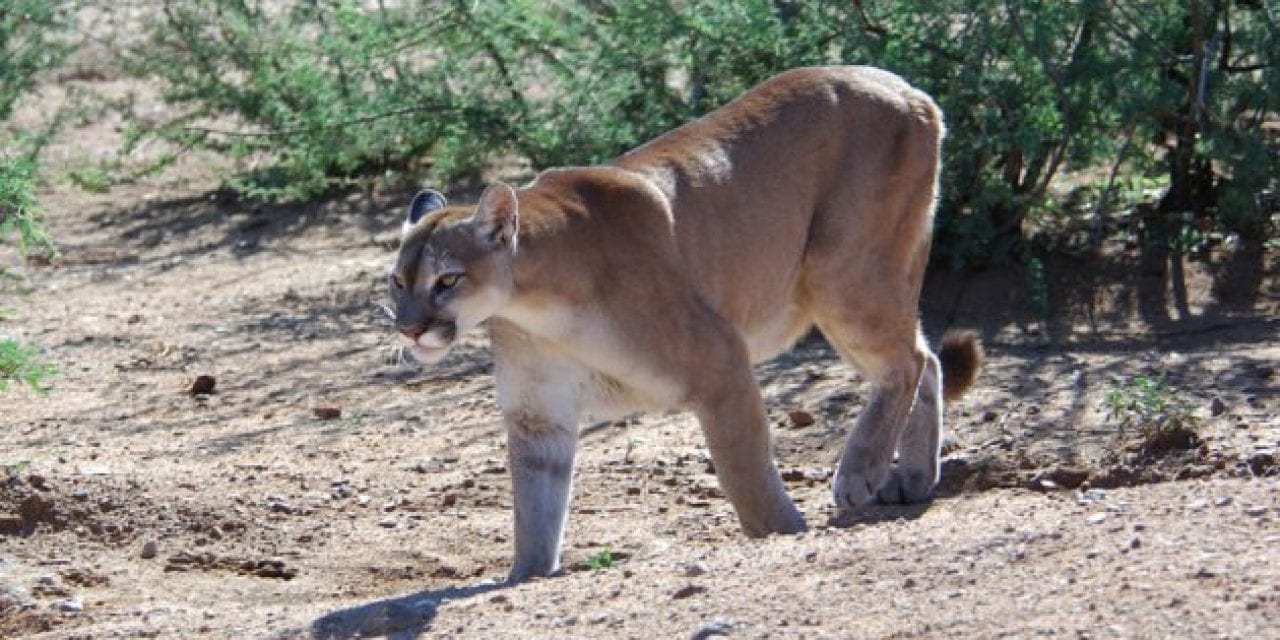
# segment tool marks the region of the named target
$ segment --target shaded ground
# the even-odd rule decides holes
[[[849,422],[866,401],[863,383],[815,336],[759,370],[786,479],[815,532],[754,542],[742,537],[712,476],[696,425],[687,415],[655,415],[585,427],[565,557],[569,576],[511,588],[491,583],[505,573],[510,552],[509,484],[485,338],[472,334],[440,366],[425,372],[395,362],[388,324],[377,309],[405,194],[374,194],[294,207],[261,207],[212,192],[209,169],[194,165],[164,179],[121,186],[95,197],[57,180],[42,193],[64,254],[59,264],[29,269],[32,290],[4,329],[45,347],[62,370],[51,395],[9,394],[0,410],[0,637],[344,637],[358,635],[510,637],[1025,637],[1273,637],[1280,619],[1280,504],[1275,456],[1280,442],[1280,294],[1275,253],[1226,247],[1194,261],[1110,250],[1101,256],[1055,258],[1049,262],[1051,304],[1062,320],[1043,324],[1029,310],[1025,276],[1014,271],[932,274],[923,312],[931,336],[952,325],[979,328],[990,356],[977,389],[949,410],[946,476],[939,501],[914,509],[878,509],[833,528],[828,476]],[[1183,448],[1120,432],[1106,416],[1105,394],[1137,375],[1164,375],[1198,418],[1196,440]],[[76,149],[110,148],[113,121],[88,119],[51,150],[55,173]],[[201,375],[214,378],[213,393],[188,393]]]

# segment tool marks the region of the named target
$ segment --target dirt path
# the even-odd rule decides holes
[[[213,192],[208,168],[196,167],[94,197],[56,180],[42,194],[64,254],[58,266],[30,268],[32,290],[5,329],[46,347],[62,371],[50,396],[11,393],[0,410],[0,637],[346,637],[354,635],[509,637],[1275,637],[1280,619],[1280,509],[1275,451],[1280,445],[1280,269],[1274,252],[1222,251],[1196,262],[1120,254],[1105,260],[1060,259],[1050,263],[1052,301],[1062,320],[1043,324],[1027,311],[1022,275],[1004,271],[931,275],[923,314],[932,336],[948,325],[979,327],[991,357],[977,389],[949,411],[946,475],[938,501],[918,509],[878,510],[833,528],[828,477],[848,422],[866,401],[862,382],[817,338],[759,369],[785,479],[815,530],[802,536],[755,541],[743,539],[714,481],[696,426],[688,415],[653,415],[585,427],[565,557],[568,576],[510,588],[491,583],[505,573],[510,552],[509,486],[485,337],[473,334],[439,366],[427,372],[395,363],[388,324],[377,310],[404,194],[381,194],[292,207],[254,206]],[[1136,375],[1164,375],[1197,416],[1196,439],[1183,447],[1120,433],[1106,417],[1105,395]],[[110,149],[113,122],[105,116],[68,133],[50,152],[55,177],[77,148]],[[199,376],[212,377],[211,393],[190,393]]]

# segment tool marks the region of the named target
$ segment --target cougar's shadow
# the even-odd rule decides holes
[[[384,637],[403,640],[416,638],[429,629],[440,606],[447,601],[472,597],[513,586],[509,581],[483,583],[460,587],[448,587],[380,600],[330,613],[316,620],[311,624],[310,637],[315,640],[332,640],[369,637]]]

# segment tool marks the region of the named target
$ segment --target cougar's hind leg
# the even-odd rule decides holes
[[[867,141],[856,149],[858,167],[820,206],[806,254],[805,280],[818,326],[844,359],[864,374],[873,386],[870,401],[849,435],[838,464],[833,489],[838,507],[856,510],[869,502],[900,473],[893,465],[894,451],[905,441],[903,471],[919,472],[936,478],[936,471],[922,471],[936,455],[937,439],[937,362],[920,336],[918,314],[920,290],[928,260],[933,209],[937,193],[938,147],[942,128],[936,108],[919,94],[907,96],[911,112],[886,114],[883,132],[899,134],[891,138],[866,132]],[[926,388],[918,414],[911,413],[923,377]],[[892,487],[885,494],[902,493]],[[932,487],[931,478],[920,481]],[[908,493],[917,494],[913,484]]]
[[[943,425],[942,374],[938,358],[925,347],[921,338],[919,347],[926,355],[924,370],[916,390],[915,402],[910,411],[906,426],[897,445],[897,461],[893,464],[887,481],[878,491],[878,499],[885,504],[905,504],[921,502],[927,500],[938,481],[940,473],[940,449]]]
[[[894,452],[902,437],[928,355],[917,348],[912,324],[899,328],[897,323],[869,314],[846,313],[818,320],[820,328],[844,359],[868,377],[873,387],[870,400],[847,439],[837,466],[833,488],[835,501],[840,508],[856,510],[870,503],[890,478]]]

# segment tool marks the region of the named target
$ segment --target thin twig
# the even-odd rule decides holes
[[[1120,167],[1128,152],[1137,129],[1136,122],[1131,122],[1126,126],[1124,140],[1118,152],[1115,161],[1111,167],[1106,185],[1092,213],[1093,218],[1090,236],[1091,247],[1095,250],[1100,246],[1105,225],[1103,220],[1110,212],[1110,202],[1114,192],[1114,187]]]
[[[198,133],[236,137],[282,137],[348,127],[393,117],[428,111],[444,111],[451,107],[435,104],[403,108],[382,113],[368,115],[341,122],[261,131],[230,130],[192,125],[183,127],[182,130]]]

